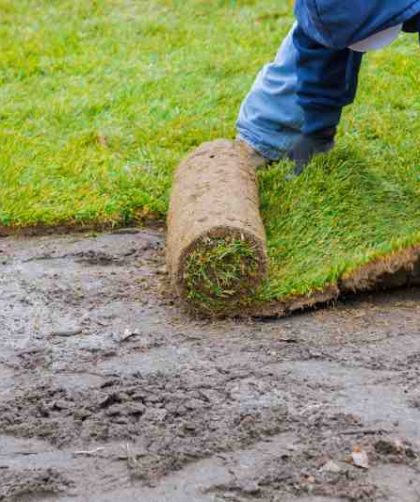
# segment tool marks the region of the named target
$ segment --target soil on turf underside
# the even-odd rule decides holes
[[[292,501],[377,500],[414,501],[420,499],[420,294],[418,288],[350,299],[327,310],[314,311],[288,318],[212,322],[187,318],[166,292],[162,233],[130,229],[111,234],[0,239],[0,500],[85,500],[216,501]],[[352,450],[366,452],[368,468],[354,466]]]

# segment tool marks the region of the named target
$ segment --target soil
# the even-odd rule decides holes
[[[189,318],[167,293],[162,232],[129,229],[107,234],[2,238],[0,249],[0,500],[145,501],[306,501],[320,502],[345,500],[392,501],[420,501],[420,290],[415,288],[342,300],[330,309],[312,311],[282,319],[265,318],[211,322]]]

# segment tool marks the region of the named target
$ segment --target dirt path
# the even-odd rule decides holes
[[[328,310],[321,310],[281,320],[206,323],[187,319],[162,293],[163,238],[159,232],[129,232],[95,236],[69,236],[0,240],[0,499],[119,501],[306,501],[369,500],[420,501],[420,296],[418,290],[355,299]],[[369,469],[357,468],[348,461],[354,446],[368,454]]]

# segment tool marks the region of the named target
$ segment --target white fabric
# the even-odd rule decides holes
[[[397,39],[399,35],[402,28],[402,24],[387,29],[373,35],[365,39],[350,46],[353,51],[362,52],[366,52],[372,50],[377,50],[382,48],[390,44]]]

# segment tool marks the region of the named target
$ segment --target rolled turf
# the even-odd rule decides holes
[[[191,153],[177,169],[174,177],[168,214],[167,255],[168,268],[175,288],[194,310],[213,313],[239,309],[245,305],[256,292],[266,272],[267,264],[265,231],[260,215],[258,186],[256,171],[243,147],[232,141],[219,140],[205,143]]]
[[[0,233],[6,234],[20,228],[35,227],[132,224],[150,217],[165,219],[173,169],[185,154],[201,143],[219,137],[233,138],[237,109],[261,65],[271,59],[291,24],[292,2],[279,0],[206,2],[190,0],[184,2],[107,0],[103,2],[59,0],[53,3],[46,0],[2,0],[0,34]],[[288,183],[283,179],[291,166],[284,162],[259,173],[262,217],[266,228],[269,260],[267,279],[253,298],[256,312],[283,312],[288,308],[334,297],[352,281],[345,276],[361,277],[363,285],[375,283],[373,270],[393,270],[396,263],[408,270],[418,262],[419,228],[419,147],[420,129],[418,91],[419,58],[416,37],[404,35],[395,45],[366,57],[360,79],[360,91],[355,105],[345,111],[335,152],[316,160],[302,177]]]

